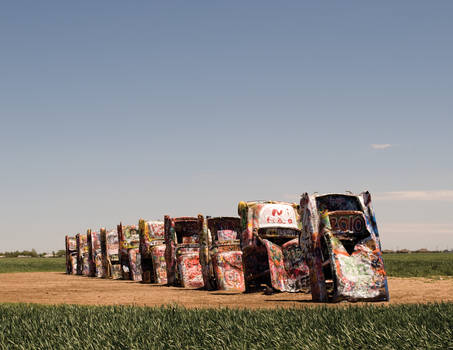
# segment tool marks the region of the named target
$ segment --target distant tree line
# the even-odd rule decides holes
[[[19,251],[9,251],[1,253],[0,252],[0,256],[2,256],[6,258],[19,257],[64,257],[65,255],[65,250],[62,250],[54,251],[51,253],[39,253],[34,249],[30,250],[32,251],[27,250]]]
[[[441,250],[429,250],[425,248],[420,248],[422,249],[414,250],[403,249],[395,250],[385,249],[384,248],[383,253],[403,253],[401,254],[408,253],[453,253],[453,250],[447,250],[449,249]]]

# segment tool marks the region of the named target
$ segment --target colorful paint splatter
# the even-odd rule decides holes
[[[164,254],[165,250],[164,229],[164,222],[160,221],[148,221],[140,220],[139,224],[140,244],[140,249],[142,265],[143,282],[148,283],[167,283],[166,272],[166,267]]]
[[[240,219],[236,217],[216,217],[206,219],[205,231],[203,236],[208,245],[208,255],[206,261],[203,261],[203,271],[205,282],[209,281],[211,289],[216,289],[228,291],[245,292],[245,282],[242,255],[238,233],[240,230]]]
[[[123,226],[121,223],[117,228],[118,232],[120,251],[120,259],[122,271],[123,279],[128,279],[136,281],[142,281],[141,259],[139,249],[140,239],[138,230],[135,225],[131,225]]]
[[[297,292],[301,291],[308,292],[310,287],[309,282],[309,270],[301,250],[298,244],[298,239],[296,238],[286,243],[281,247],[266,239],[262,239],[266,247],[271,278],[272,286],[279,291],[290,292]]]
[[[292,203],[269,201],[261,201],[257,202],[239,202],[238,211],[241,217],[242,233],[242,249],[244,253],[244,263],[248,288],[262,284],[267,284],[277,291],[298,292],[306,292],[308,288],[308,281],[309,271],[302,251],[297,247],[297,240],[300,230],[298,206]]]
[[[160,284],[167,284],[167,275],[165,257],[165,253],[166,245],[157,245],[151,248],[151,253],[153,264],[154,282]]]
[[[188,247],[186,244],[186,247],[179,247],[176,249],[177,263],[179,278],[182,287],[187,288],[200,288],[204,286],[201,265],[199,259],[199,247]]]
[[[199,288],[204,286],[203,276],[200,261],[200,238],[203,228],[203,216],[199,215],[197,218],[191,217],[170,218],[169,216],[165,216],[164,229],[165,227],[165,242],[166,244],[165,255],[167,274],[167,281],[169,285],[181,286],[187,288]]]
[[[348,194],[330,194],[309,196],[306,192],[301,198],[301,211],[303,226],[300,242],[309,261],[312,298],[316,301],[331,301],[347,300],[351,301],[368,300],[389,300],[387,282],[381,250],[379,236],[373,209],[371,205],[371,196],[367,191],[358,195]]]
[[[107,230],[103,228],[101,230],[101,244],[103,255],[104,267],[106,278],[118,279],[122,279],[122,272],[119,255],[119,244],[118,235],[116,230]]]
[[[87,236],[86,234],[78,234],[76,235],[77,245],[77,274],[87,276],[89,276],[90,272],[89,250]]]
[[[77,274],[77,242],[76,237],[65,236],[66,258],[66,273],[69,274]]]
[[[91,275],[96,277],[101,278],[105,277],[105,271],[103,261],[102,251],[101,244],[101,236],[99,232],[89,231],[88,235],[89,247],[89,253],[91,266]]]
[[[212,254],[213,264],[218,290],[245,292],[245,283],[243,267],[242,254],[240,250],[239,244],[233,246],[225,247],[217,246],[217,251]],[[228,248],[225,250],[221,249],[223,248]]]

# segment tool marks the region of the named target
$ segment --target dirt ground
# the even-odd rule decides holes
[[[219,291],[190,290],[174,287],[138,283],[130,281],[110,280],[67,275],[63,273],[53,272],[37,272],[33,273],[20,273],[0,274],[0,302],[11,302],[53,304],[74,304],[107,305],[121,304],[147,306],[154,306],[176,304],[188,307],[230,307],[251,308],[304,307],[317,304],[311,302],[310,294],[292,293],[278,293],[271,295],[265,295],[261,292],[242,294],[227,293]],[[389,278],[390,304],[413,303],[422,303],[446,301],[453,302],[453,278],[436,279],[416,278]],[[387,303],[373,303],[377,304],[389,304]],[[344,303],[334,305],[346,305]]]

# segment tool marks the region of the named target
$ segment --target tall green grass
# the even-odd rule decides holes
[[[13,304],[0,304],[0,349],[315,349],[338,348],[422,349],[430,348],[445,349],[453,347],[453,304],[438,304],[418,305],[347,307],[309,307],[301,309],[257,310],[199,309],[189,310],[177,307],[154,308],[107,306],[52,306]]]
[[[411,253],[409,254],[384,254],[383,257],[387,274],[392,277],[422,277],[445,276],[453,276],[453,253]]]
[[[44,272],[57,271],[62,272],[66,271],[65,262],[65,258],[0,258],[0,273],[21,272]]]

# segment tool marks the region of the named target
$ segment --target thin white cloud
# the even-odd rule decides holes
[[[377,200],[386,201],[384,200],[391,201],[399,200],[403,201],[406,200],[411,201],[415,200],[424,201],[453,201],[453,190],[436,190],[434,191],[403,191],[387,192],[383,192],[377,193],[373,195],[373,199]]]
[[[442,235],[453,235],[453,224],[447,223],[428,223],[416,222],[382,223],[377,222],[381,232],[382,231],[385,231],[389,233],[410,233],[414,234],[422,233],[428,235],[428,236],[433,234]]]
[[[376,150],[382,150],[387,149],[393,146],[392,144],[371,144],[371,147]]]
[[[447,223],[435,223],[413,222],[387,222],[380,220],[378,224],[382,244],[384,249],[400,249],[404,248],[412,250],[423,248],[434,250],[452,249],[453,245],[453,224]]]

